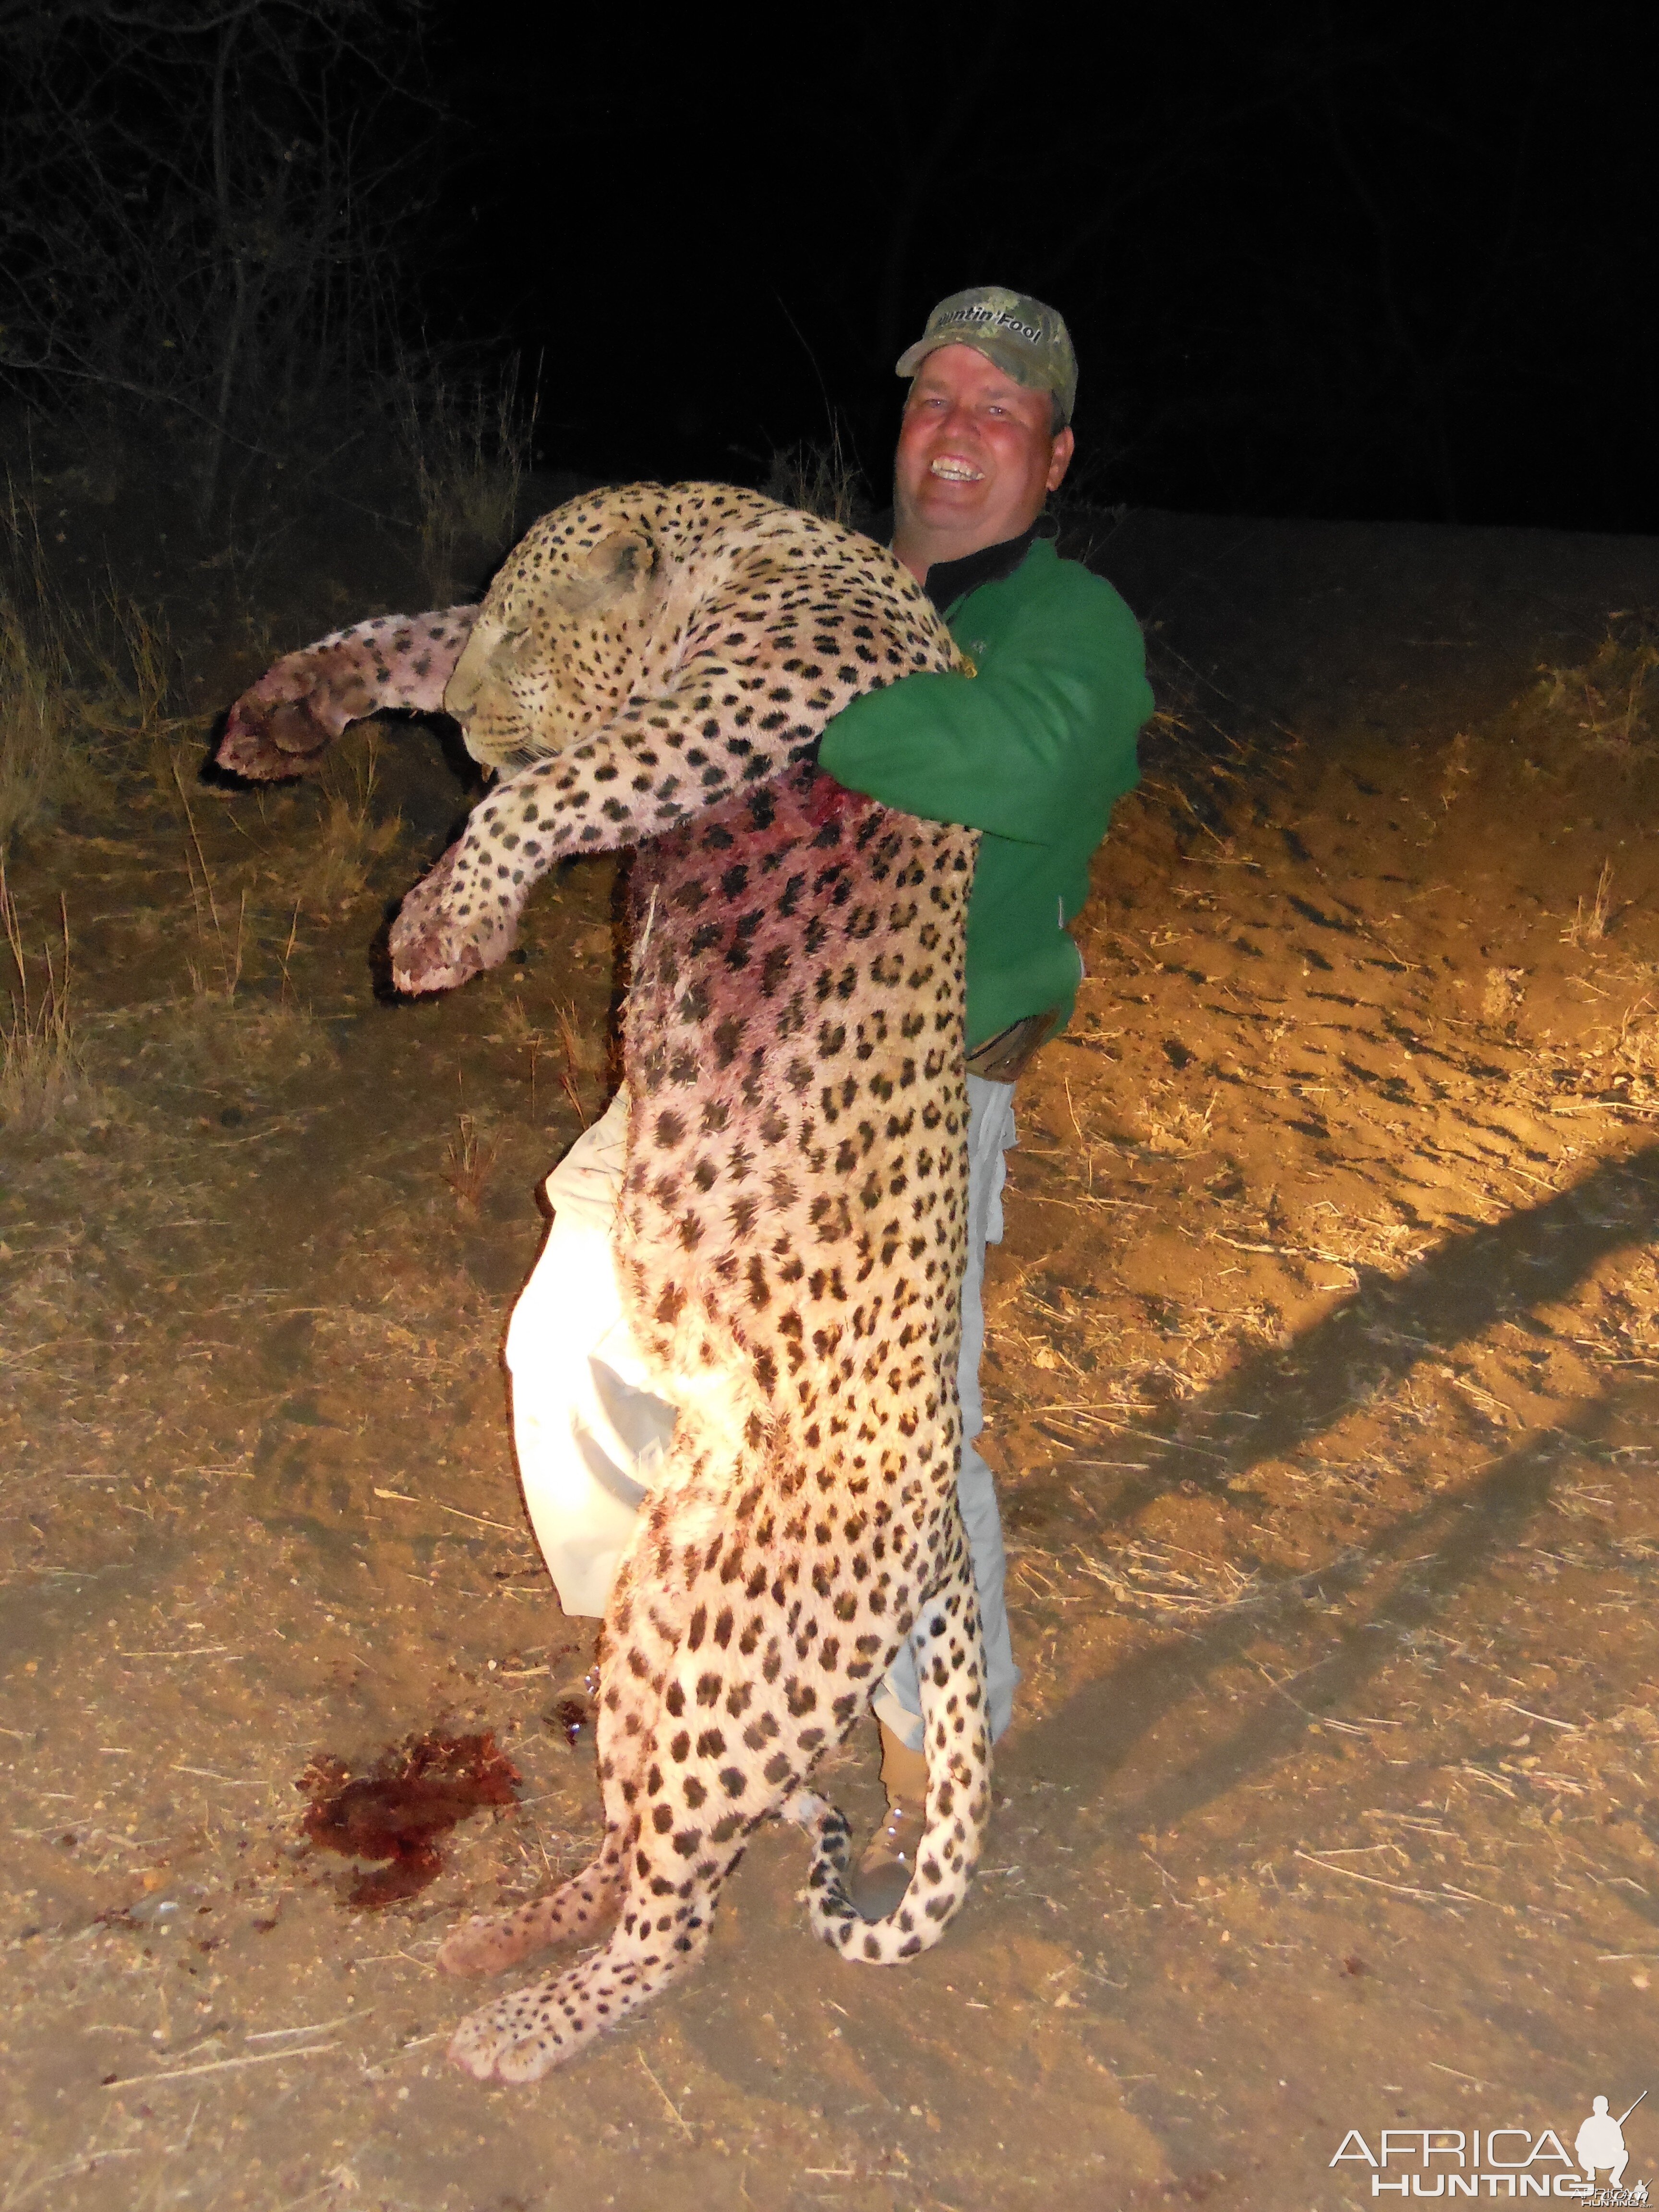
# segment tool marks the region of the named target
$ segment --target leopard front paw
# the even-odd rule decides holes
[[[405,898],[389,939],[394,985],[404,994],[424,994],[450,989],[503,961],[517,939],[517,914],[495,894],[481,892],[458,868],[459,846],[452,848]]]
[[[307,698],[276,702],[258,697],[257,688],[242,695],[231,708],[215,757],[219,768],[251,781],[272,781],[313,774],[321,768],[325,750],[337,732],[316,712]]]
[[[314,774],[321,768],[325,751],[351,722],[373,714],[383,703],[398,703],[381,669],[370,667],[371,657],[348,638],[334,638],[285,655],[236,699],[229,712],[216,757],[220,767],[251,780],[265,781]]]

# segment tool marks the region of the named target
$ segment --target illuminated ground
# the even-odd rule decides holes
[[[612,876],[587,862],[538,899],[524,962],[432,1006],[378,1005],[366,957],[381,916],[465,804],[432,737],[404,729],[347,749],[328,794],[179,798],[155,753],[129,748],[119,806],[88,807],[15,857],[10,878],[33,948],[67,902],[86,1084],[47,1131],[5,1137],[3,1654],[8,1778],[6,2100],[15,2147],[0,2208],[717,2208],[1336,2207],[1372,2201],[1364,2164],[1328,2165],[1350,2129],[1576,2129],[1599,2092],[1620,2112],[1649,2081],[1659,1969],[1656,1452],[1659,1384],[1659,751],[1641,606],[1659,605],[1659,546],[1510,533],[1184,522],[1133,517],[1100,556],[1149,621],[1165,716],[1097,872],[1078,1021],[1029,1083],[993,1303],[992,1449],[1005,1470],[1023,1705],[998,1761],[998,1819],[975,1896],[940,1948],[903,1971],[860,1972],[805,1934],[799,1840],[769,1831],[732,1888],[702,1978],[536,2090],[483,2091],[441,2061],[465,1995],[430,1960],[463,1906],[530,1893],[586,1856],[598,1805],[587,1757],[543,1717],[580,1686],[592,1636],[554,1606],[518,1505],[495,1346],[540,1233],[534,1182],[605,1095]],[[441,1721],[493,1727],[526,1778],[519,1810],[465,1827],[436,1887],[376,1916],[347,1912],[339,1869],[299,1844],[297,1778],[313,1753],[356,1759]],[[878,1802],[862,1738],[831,1784],[860,1818]],[[1659,2179],[1659,2118],[1632,2118],[1630,2180]],[[313,629],[374,604],[337,580],[316,589]]]

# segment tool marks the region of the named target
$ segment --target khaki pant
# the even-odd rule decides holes
[[[581,1135],[544,1184],[554,1218],[538,1261],[513,1312],[505,1352],[512,1379],[514,1437],[525,1497],[538,1541],[567,1614],[602,1615],[638,1509],[653,1485],[674,1426],[673,1409],[655,1395],[623,1312],[611,1244],[625,1164],[629,1112],[624,1088],[600,1120]],[[987,1666],[988,1715],[994,1739],[1007,1727],[1017,1680],[1004,1600],[1005,1556],[993,1474],[973,1445],[984,1424],[978,1372],[983,1342],[982,1279],[986,1243],[1001,1241],[1005,1152],[1015,1141],[1012,1085],[969,1076],[969,1246],[963,1296],[959,1383],[963,1440],[958,1489],[978,1585]],[[872,1702],[880,1720],[912,1749],[921,1744],[920,1692],[909,1646],[899,1653]]]

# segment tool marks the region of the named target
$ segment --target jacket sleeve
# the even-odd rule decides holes
[[[974,827],[1021,843],[1061,842],[1080,805],[1107,804],[1137,781],[1135,738],[1153,709],[1141,636],[1132,613],[1109,586],[1066,563],[1052,586],[1021,613],[976,676],[919,673],[851,702],[825,730],[819,757],[823,768],[845,786],[917,816]]]

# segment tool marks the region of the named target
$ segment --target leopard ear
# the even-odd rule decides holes
[[[599,540],[554,588],[556,600],[568,614],[580,617],[602,615],[627,600],[645,595],[659,565],[657,546],[637,523],[624,524]]]
[[[657,547],[638,525],[625,525],[600,539],[588,556],[585,566],[595,581],[611,581],[625,588],[641,589],[654,574],[658,562]]]

